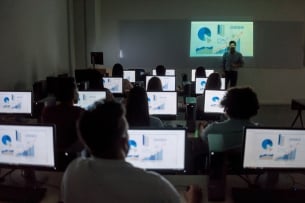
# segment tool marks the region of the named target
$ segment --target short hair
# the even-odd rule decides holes
[[[120,63],[116,63],[116,65],[115,63],[112,69],[112,76],[115,77],[123,77],[123,67]]]
[[[236,41],[232,40],[229,42],[229,46],[230,44],[234,44],[236,47]]]
[[[75,79],[72,77],[64,77],[62,78],[57,78],[58,86],[57,90],[55,93],[56,98],[58,101],[65,102],[71,101],[75,99],[75,94],[77,90],[75,82]]]
[[[207,79],[207,80],[205,88],[207,90],[220,90],[221,88],[221,77],[219,73],[217,72],[213,72],[215,73],[211,73]]]
[[[226,112],[229,117],[237,119],[249,119],[253,116],[256,115],[259,108],[259,104],[256,93],[249,87],[234,87],[229,89],[221,102],[221,104],[225,109]]]
[[[130,126],[134,127],[143,126],[149,126],[150,122],[149,115],[148,103],[148,99],[147,94],[144,88],[139,86],[135,86],[135,87],[131,89],[128,95],[126,103],[126,117],[128,122]]]
[[[153,78],[152,76],[148,82],[147,87],[147,91],[163,91],[162,84],[162,83],[159,77],[153,76]]]
[[[205,78],[206,76],[205,68],[203,66],[199,66],[198,68],[197,66],[195,73],[195,77],[201,77]]]
[[[82,140],[92,154],[97,157],[100,157],[103,152],[111,151],[116,145],[117,141],[121,138],[125,136],[125,131],[128,127],[124,121],[125,115],[125,111],[124,107],[120,103],[113,101],[106,101],[103,103],[96,103],[94,107],[83,113],[80,118],[78,124],[78,130],[80,139]]]
[[[161,76],[165,76],[166,72],[166,70],[165,66],[161,65],[158,65],[156,68],[156,75]]]

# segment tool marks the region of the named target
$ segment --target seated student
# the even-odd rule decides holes
[[[154,91],[158,92],[159,91],[163,91],[161,79],[160,81],[160,78],[154,76],[153,78],[152,76],[148,82],[147,87],[147,91]]]
[[[205,78],[206,76],[206,72],[204,67],[203,66],[199,66],[198,68],[197,66],[195,73],[195,77],[201,78]]]
[[[48,106],[43,109],[41,117],[41,123],[54,123],[56,126],[56,147],[58,154],[60,162],[58,166],[59,170],[63,170],[69,161],[76,157],[77,153],[83,149],[83,146],[79,140],[76,131],[76,122],[79,118],[84,109],[73,105],[77,101],[76,97],[77,93],[76,85],[74,79],[75,78],[58,78],[58,83],[59,87],[55,94],[58,101],[55,106]],[[71,153],[68,155],[65,153]]]
[[[166,74],[166,69],[164,65],[158,65],[156,68],[156,75],[159,76],[165,76]]]
[[[115,102],[98,103],[95,108],[85,112],[79,120],[78,128],[81,139],[92,155],[90,158],[78,158],[71,163],[64,174],[62,182],[62,190],[63,200],[65,203],[102,202],[133,203],[140,202],[162,202],[175,203],[180,202],[180,196],[172,184],[164,178],[158,174],[153,172],[149,172],[133,166],[124,160],[129,151],[128,136],[128,124],[125,117],[123,105]],[[198,186],[192,185],[185,195],[187,202],[197,203],[201,202],[202,194]]]
[[[115,63],[112,69],[112,77],[121,77],[123,78],[124,70],[123,72],[123,67],[120,63],[116,63],[116,65]],[[124,93],[125,97],[133,86],[127,79],[123,79],[123,95]]]
[[[160,127],[164,127],[164,126],[161,120],[157,117],[151,116],[149,115],[148,102],[147,94],[144,88],[143,88],[139,86],[136,86],[132,89],[131,89],[128,95],[126,102],[126,117],[130,127],[156,127],[156,128]]]
[[[196,99],[196,116],[199,120],[202,117],[204,117],[204,106],[205,94],[205,90],[220,90],[221,88],[221,77],[219,73],[215,72],[211,74],[210,74],[207,80],[207,82],[204,90],[202,95],[197,96]]]
[[[215,122],[208,125],[205,129],[201,128],[200,137],[204,140],[202,141],[207,141],[208,134],[222,134],[223,136],[224,150],[236,149],[238,150],[242,146],[243,134],[243,130],[244,126],[255,126],[256,124],[249,119],[257,114],[259,108],[259,104],[256,93],[249,87],[235,87],[230,89],[229,89],[225,96],[221,102],[221,105],[224,107],[226,115],[228,116],[228,119],[222,122]]]

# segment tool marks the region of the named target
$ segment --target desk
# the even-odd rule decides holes
[[[302,110],[305,110],[305,99],[292,99],[291,104],[291,109],[293,110],[297,110],[297,114],[291,125],[291,127],[293,127],[298,119],[299,118],[300,118],[301,126],[304,128],[302,116]]]

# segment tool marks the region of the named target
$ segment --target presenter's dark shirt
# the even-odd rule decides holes
[[[224,53],[223,58],[223,67],[224,71],[236,71],[238,68],[232,66],[232,64],[240,64],[242,67],[244,63],[243,59],[242,54],[236,51],[233,53],[228,52]]]

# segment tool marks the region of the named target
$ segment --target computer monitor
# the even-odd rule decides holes
[[[243,159],[243,168],[248,169],[273,169],[282,170],[305,169],[305,129],[285,128],[256,127],[255,127],[246,127],[244,131]]]
[[[55,168],[56,164],[55,163],[55,125],[37,124],[5,124],[1,123],[0,126],[0,136],[1,140],[0,157],[0,166],[8,167],[21,168],[26,167],[35,169],[38,168]]]
[[[169,116],[176,117],[177,113],[177,92],[147,92],[148,102],[149,110],[149,114],[151,115],[164,116]]]
[[[179,171],[184,172],[185,166],[185,153],[186,133],[185,129],[128,129],[129,139],[129,146],[130,148],[126,160],[135,166],[138,167],[149,170],[166,171]]]
[[[106,91],[78,91],[78,96],[79,94],[78,101],[75,105],[83,108],[87,110],[92,106],[95,102],[100,101],[106,98]]]
[[[161,81],[162,85],[163,92],[164,91],[174,91],[176,90],[176,86],[175,84],[176,80],[175,76],[146,76],[146,90],[148,85],[149,80],[153,77],[159,77]]]
[[[224,113],[224,107],[221,106],[220,103],[224,96],[225,96],[226,92],[225,90],[206,90],[205,92],[204,109],[204,113],[217,113],[221,114]]]
[[[221,78],[221,88],[219,89],[224,90],[225,90],[225,78]]]
[[[196,69],[192,69],[191,74],[191,81],[194,82],[195,82],[195,81],[196,75],[195,77],[196,73]],[[216,72],[212,69],[207,69],[205,70],[206,76],[207,77],[209,77],[210,74],[214,72]]]
[[[123,78],[128,80],[128,81],[133,83],[136,82],[136,71],[134,70],[124,70],[123,73]]]
[[[114,93],[121,94],[123,93],[123,78],[121,77],[103,77],[103,82],[104,88],[110,89],[109,90],[110,92],[116,94]]]
[[[200,78],[196,77],[195,82],[195,94],[203,94],[207,81],[207,78]]]
[[[32,92],[30,91],[0,91],[0,114],[11,114],[22,115],[20,114],[27,115],[31,115],[32,113]]]
[[[175,69],[166,69],[165,75],[168,76],[175,76]],[[156,69],[153,69],[152,71],[152,75],[156,76],[157,74],[156,73]]]

